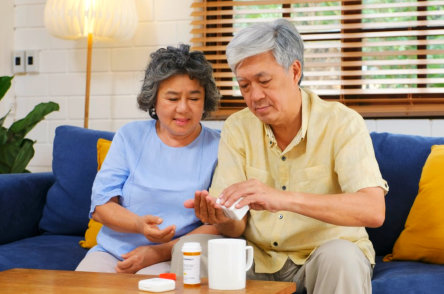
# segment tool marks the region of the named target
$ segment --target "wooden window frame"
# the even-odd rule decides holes
[[[427,70],[427,38],[429,33],[438,33],[444,30],[444,24],[428,27],[427,22],[427,16],[423,13],[428,10],[424,3],[429,0],[418,0],[416,7],[418,14],[415,26],[406,26],[404,29],[416,37],[416,50],[405,54],[417,57],[416,71],[416,88],[405,88],[396,93],[385,94],[381,93],[370,94],[364,90],[360,89],[361,85],[355,81],[363,80],[364,73],[362,69],[363,59],[366,54],[362,52],[362,48],[353,44],[363,43],[363,38],[389,32],[393,32],[401,28],[390,29],[366,29],[358,16],[364,7],[361,0],[343,0],[334,2],[340,2],[341,12],[341,29],[338,35],[345,36],[338,39],[341,45],[340,70],[341,94],[320,94],[319,96],[326,100],[338,101],[358,111],[363,116],[367,118],[428,117],[444,117],[444,88],[433,89],[427,88],[427,74],[432,71]],[[242,97],[233,94],[233,76],[226,63],[225,56],[225,48],[232,36],[233,30],[233,14],[229,14],[233,9],[233,5],[245,4],[245,1],[215,0],[195,0],[192,5],[193,9],[192,15],[193,37],[191,41],[194,50],[202,50],[213,65],[215,77],[219,88],[223,96],[218,110],[213,113],[209,119],[220,120],[246,106]],[[271,0],[267,1],[249,1],[249,5],[282,4],[282,17],[291,19],[291,5],[300,1]],[[442,75],[444,82],[444,67],[433,72]],[[438,45],[443,47],[443,52],[438,52],[439,56],[444,54],[444,41]],[[399,78],[392,81],[402,83],[406,79]],[[312,0],[309,2],[327,2],[319,0]],[[430,1],[435,2],[439,5],[442,1]],[[439,17],[444,18],[444,11]]]

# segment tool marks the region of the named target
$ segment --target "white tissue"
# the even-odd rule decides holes
[[[228,208],[223,205],[221,205],[222,208],[226,216],[232,219],[238,220],[242,220],[242,219],[248,211],[250,206],[246,205],[240,208],[235,208],[236,204],[240,202],[243,198],[241,197],[233,204]],[[220,204],[220,199],[219,197],[216,201],[217,204]]]

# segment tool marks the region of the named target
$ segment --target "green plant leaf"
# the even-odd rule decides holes
[[[25,139],[20,142],[9,142],[6,144],[0,145],[0,173],[20,173],[27,172],[26,167],[34,155],[34,150],[33,146],[35,142],[29,139]]]
[[[17,141],[12,142],[8,140],[3,144],[0,144],[0,173],[11,173],[12,167],[19,151],[21,142],[15,142]]]
[[[31,140],[27,139],[24,139],[19,150],[17,155],[11,168],[11,173],[22,173],[26,171],[26,167],[34,155],[35,152],[33,146],[35,142]]]
[[[10,173],[9,171],[9,169],[10,171],[9,166],[5,165],[0,159],[0,174],[6,174]]]
[[[25,135],[48,114],[59,109],[59,105],[53,102],[39,103],[26,117],[15,122],[7,130],[3,125],[10,111],[0,119],[0,174],[5,173],[19,173],[30,172],[25,168],[33,157],[35,152],[33,146],[35,142],[25,138]],[[13,76],[2,76],[0,79],[0,100],[2,99],[10,87]]]
[[[9,110],[7,114],[6,112],[6,115],[1,118],[0,119],[0,127],[4,125],[3,124],[5,120],[9,114],[11,110]]]
[[[13,76],[1,76],[0,79],[0,100],[2,99],[10,87],[11,85],[11,81],[13,78]]]
[[[28,132],[48,114],[54,111],[59,110],[59,104],[52,102],[47,102],[45,103],[41,103],[36,106],[26,117],[15,122],[11,125],[8,132],[10,136],[14,136],[16,140],[23,139]]]
[[[7,129],[3,127],[0,126],[0,145],[2,145],[6,143],[7,141]]]

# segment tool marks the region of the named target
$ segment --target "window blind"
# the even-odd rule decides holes
[[[315,0],[305,0],[291,1],[286,0],[260,1],[195,0],[192,5],[192,49],[203,51],[208,59],[213,64],[215,79],[223,97],[219,109],[213,118],[221,118],[245,106],[235,79],[228,66],[225,55],[225,48],[235,32],[253,23],[269,21],[284,17],[293,22],[303,38],[305,47],[304,58],[304,79],[301,85],[315,91],[322,99],[339,101],[355,109],[367,117],[426,116],[444,116],[444,1],[434,0],[358,0],[327,1]]]

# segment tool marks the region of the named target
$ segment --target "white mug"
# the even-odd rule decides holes
[[[244,289],[246,284],[246,271],[252,266],[253,260],[253,248],[250,246],[246,246],[246,241],[242,239],[237,239],[224,238],[220,239],[213,239],[208,241],[208,274],[209,288],[219,290],[233,290]]]

